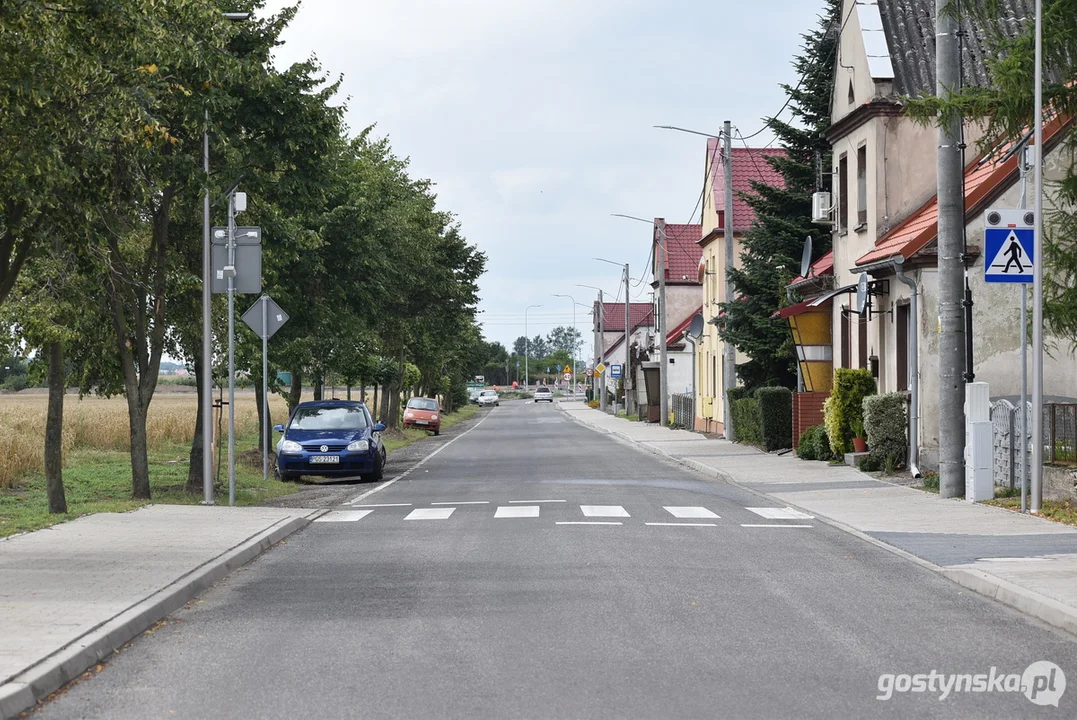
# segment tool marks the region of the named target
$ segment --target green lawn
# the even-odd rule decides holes
[[[428,431],[416,429],[407,429],[389,432],[383,439],[383,443],[389,453],[404,447],[431,435]],[[469,404],[452,413],[442,416],[441,429],[445,430],[476,415],[480,411],[478,406]]]
[[[35,473],[26,477],[12,490],[0,492],[0,537],[42,528],[91,513],[129,511],[148,504],[198,504],[202,498],[201,493],[189,494],[184,491],[188,467],[189,446],[174,444],[150,453],[151,502],[131,500],[131,475],[129,453],[116,451],[78,450],[70,452],[64,474],[64,483],[69,512],[62,515],[48,514],[44,475]],[[297,492],[297,485],[276,480],[271,465],[269,482],[263,481],[261,455],[253,450],[257,441],[255,433],[237,435],[236,490],[236,505],[250,505]],[[424,431],[408,430],[386,440],[387,451],[391,452],[428,436]],[[468,406],[443,418],[442,427],[449,428],[475,415],[478,411],[477,406]],[[227,467],[223,462],[215,495],[219,504],[228,502]],[[226,452],[226,438],[221,448]]]
[[[1077,505],[1074,501],[1066,500],[1057,501],[1053,500],[1042,500],[1040,515],[1048,519],[1070,525],[1077,525]],[[1020,512],[1020,499],[1018,491],[1018,497],[1004,497],[986,501],[984,503]]]

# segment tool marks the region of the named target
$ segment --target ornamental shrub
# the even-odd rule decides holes
[[[770,451],[792,447],[792,392],[786,387],[763,387],[756,390],[755,397],[758,404],[761,423],[762,444],[763,450]]]
[[[862,421],[864,397],[876,394],[876,381],[868,369],[857,369],[837,368],[834,373],[834,381],[830,396],[824,405],[827,430],[833,454],[839,456],[851,450],[854,420]]]
[[[763,439],[762,424],[762,417],[758,400],[752,396],[735,400],[731,399],[730,408],[734,434],[736,441],[756,446],[762,446]]]
[[[816,435],[822,426],[810,426],[804,430],[798,441],[797,448],[797,456],[803,460],[819,460],[816,450]]]
[[[907,428],[906,411],[907,401],[904,393],[896,392],[879,395],[867,396],[862,402],[865,428],[869,450],[873,459],[884,465],[889,461],[895,466],[903,462],[907,449]]]

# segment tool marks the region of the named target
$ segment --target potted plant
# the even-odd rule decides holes
[[[863,418],[860,416],[855,416],[850,423],[850,428],[853,435],[852,439],[854,452],[859,453],[863,453],[867,451],[867,446]]]

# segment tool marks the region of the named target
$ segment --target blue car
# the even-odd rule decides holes
[[[277,444],[277,473],[282,481],[296,481],[302,475],[333,477],[347,477],[358,476],[365,481],[381,480],[387,455],[380,435],[386,426],[374,422],[366,406],[360,402],[328,400],[301,403],[296,407],[287,425],[276,425],[274,430],[283,434]]]

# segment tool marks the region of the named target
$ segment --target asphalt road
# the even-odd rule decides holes
[[[729,485],[700,477],[576,424],[553,406],[506,402],[394,483],[325,517],[238,572],[37,712],[45,718],[630,717],[1075,717],[1077,690],[1064,694],[1059,708],[1035,706],[1019,692],[904,693],[879,701],[880,674],[1021,672],[1035,660],[1057,662],[1077,684],[1077,644],[1074,639],[952,584],[923,567],[811,518],[782,518],[778,504]]]

